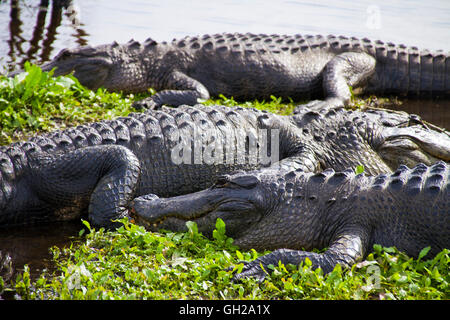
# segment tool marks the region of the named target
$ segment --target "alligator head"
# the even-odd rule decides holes
[[[44,63],[41,67],[43,71],[49,71],[55,68],[54,76],[66,75],[72,73],[79,81],[83,85],[92,90],[104,87],[110,91],[137,92],[142,92],[148,89],[145,83],[146,77],[146,69],[141,57],[141,53],[144,48],[139,42],[133,40],[125,44],[121,45],[115,42],[111,44],[95,46],[84,46],[73,48],[62,49],[50,62]],[[12,76],[22,71],[17,71],[10,74]]]
[[[49,71],[55,68],[54,74],[55,76],[66,75],[72,73],[80,82],[82,84],[90,89],[95,90],[102,86],[105,86],[105,82],[107,82],[110,71],[113,67],[113,61],[106,51],[89,46],[84,46],[72,49],[63,49],[49,62],[42,65],[41,67],[43,71]]]
[[[267,196],[268,190],[256,174],[248,173],[225,175],[219,178],[213,186],[208,189],[194,193],[170,198],[160,198],[155,195],[142,196],[134,199],[131,205],[131,212],[137,223],[143,225],[148,229],[154,231],[161,229],[176,231],[186,231],[186,221],[193,221],[197,223],[198,230],[207,236],[211,236],[218,218],[222,219],[226,225],[226,234],[237,241],[251,229],[252,229],[269,214],[273,205],[272,201],[279,198]],[[262,243],[258,241],[254,243],[248,243],[249,247],[257,248]]]

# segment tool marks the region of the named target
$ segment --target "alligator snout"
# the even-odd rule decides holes
[[[160,198],[155,195],[145,195],[134,199],[130,204],[130,209],[131,217],[135,219],[138,224],[144,225],[147,229],[155,231],[159,229],[183,230],[185,225],[186,221],[202,219],[206,215],[215,209],[220,196],[217,192],[208,189],[196,193],[167,198]]]
[[[211,188],[201,191],[195,193],[168,198],[160,198],[154,194],[142,196],[134,199],[130,205],[130,213],[137,223],[142,225],[151,230],[163,229],[180,230],[184,230],[186,221],[196,221],[199,230],[207,235],[211,233],[214,228],[217,218],[224,220],[227,225],[227,234],[233,234],[243,227],[243,220],[248,225],[259,220],[263,210],[258,210],[261,199],[259,189],[254,187],[259,183],[259,178],[248,175],[237,175],[236,179],[226,176],[220,177],[217,181]]]

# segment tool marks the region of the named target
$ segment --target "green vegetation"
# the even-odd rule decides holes
[[[247,279],[240,282],[232,282],[232,272],[225,269],[232,267],[238,272],[242,265],[240,260],[252,260],[264,253],[254,251],[240,252],[225,235],[225,226],[222,220],[217,221],[214,239],[210,240],[198,233],[195,223],[188,223],[189,232],[183,233],[164,232],[160,233],[147,232],[143,227],[131,223],[124,219],[122,227],[114,231],[94,230],[85,222],[89,232],[84,240],[66,249],[52,248],[59,271],[52,275],[43,274],[32,283],[27,271],[17,277],[15,287],[17,294],[24,299],[221,299],[450,299],[448,284],[449,250],[444,250],[432,260],[411,259],[393,248],[374,247],[374,252],[364,261],[353,266],[351,270],[344,271],[338,266],[326,277],[320,269],[312,270],[309,261],[299,266],[271,266],[272,272],[261,285],[253,279]]]
[[[243,267],[241,260],[252,260],[268,252],[240,252],[225,235],[225,226],[221,219],[217,221],[213,239],[207,239],[199,233],[194,223],[188,223],[188,233],[163,232],[159,233],[148,232],[142,227],[122,219],[123,226],[115,231],[95,230],[85,221],[86,229],[80,232],[81,237],[68,248],[51,248],[57,268],[54,272],[45,272],[36,279],[31,279],[28,268],[11,281],[4,281],[0,276],[0,293],[13,290],[21,299],[132,299],[137,298],[160,299],[399,299],[450,299],[449,270],[450,252],[446,249],[430,260],[423,260],[428,248],[424,249],[419,259],[412,259],[392,248],[374,247],[374,251],[363,261],[355,265],[349,270],[343,270],[338,266],[327,276],[320,269],[312,270],[309,260],[300,266],[284,265],[270,266],[272,272],[261,284],[250,278],[237,283],[232,281],[233,272],[226,269],[231,267],[236,273]],[[0,78],[0,108],[1,142],[5,144],[41,131],[58,129],[88,121],[93,121],[125,115],[132,111],[131,102],[138,97],[107,92],[101,88],[95,93],[82,87],[74,77],[53,77],[36,67],[27,65],[28,74],[18,75],[14,79]],[[280,99],[273,98],[270,102],[248,102],[243,105],[288,115],[295,103],[282,104]],[[234,100],[222,97],[217,100],[209,100],[207,104],[237,105]],[[359,166],[354,172],[362,173],[364,168]]]
[[[260,101],[257,100],[244,102],[237,102],[232,98],[228,98],[220,94],[218,99],[211,99],[205,102],[204,105],[223,105],[232,107],[233,106],[240,106],[250,108],[254,108],[260,110],[265,110],[274,113],[282,115],[288,115],[292,113],[296,105],[291,99],[289,103],[282,103],[282,98],[278,98],[274,96],[271,96],[271,102]]]
[[[364,170],[364,166],[362,165],[357,165],[355,169],[355,173],[356,175],[361,174],[363,174],[365,169]]]
[[[81,123],[114,118],[120,116],[125,116],[132,111],[131,104],[135,97],[132,95],[126,96],[116,93],[109,93],[102,88],[94,92],[85,88],[73,76],[59,77],[52,77],[52,72],[42,72],[40,68],[34,65],[25,64],[25,68],[27,72],[17,75],[13,78],[0,77],[0,125],[1,129],[0,145],[10,143],[17,140],[22,140],[29,135],[38,131],[52,131],[58,129],[64,129],[68,125],[73,126]]]

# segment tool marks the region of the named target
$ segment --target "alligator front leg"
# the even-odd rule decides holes
[[[362,86],[370,77],[375,71],[376,59],[365,53],[351,52],[347,52],[338,55],[328,62],[322,73],[323,77],[322,82],[325,100],[315,100],[303,105],[297,106],[293,113],[300,108],[306,107],[317,110],[317,109],[339,107],[348,104],[351,98],[351,92],[349,87],[355,87]]]
[[[88,209],[89,219],[93,225],[110,227],[114,225],[111,220],[117,219],[127,215],[127,207],[135,194],[140,172],[139,162],[135,155],[127,148],[115,145],[104,145],[82,148],[61,155],[41,156],[33,159],[27,180],[40,201],[45,204],[47,208],[52,208],[56,219],[64,219],[63,215],[70,218],[74,213]]]
[[[284,264],[300,265],[307,258],[310,260],[314,269],[319,267],[326,273],[331,272],[338,263],[344,267],[349,267],[362,258],[364,254],[364,247],[362,239],[359,235],[348,234],[340,237],[330,246],[328,250],[323,253],[316,253],[304,251],[285,249],[279,249],[245,264],[242,272],[234,275],[233,279],[237,280],[249,277],[253,277],[262,282],[268,274],[269,270],[269,265],[278,266],[279,261]]]
[[[177,107],[184,104],[189,105],[194,105],[202,101],[209,99],[210,95],[207,89],[203,84],[181,72],[175,71],[168,76],[166,87],[172,89],[159,92],[152,96],[133,103],[133,107],[137,109],[158,109],[163,105],[167,105]]]

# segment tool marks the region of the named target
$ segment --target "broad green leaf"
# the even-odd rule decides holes
[[[427,255],[427,254],[431,248],[430,246],[423,248],[420,252],[418,258],[418,260],[420,260]]]
[[[244,260],[244,257],[242,253],[238,250],[236,250],[236,254],[237,258],[241,261]]]
[[[192,221],[188,221],[187,220],[186,225],[190,234],[193,235],[197,235],[198,233],[198,228],[196,223]]]
[[[364,169],[365,170],[363,165],[357,165],[355,169],[355,174],[358,175],[364,173]]]

